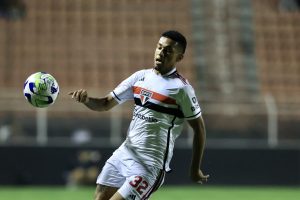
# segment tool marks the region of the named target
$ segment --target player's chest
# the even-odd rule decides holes
[[[170,104],[176,104],[176,97],[178,93],[178,89],[175,86],[173,82],[167,79],[148,77],[144,77],[135,83],[133,87],[133,92],[135,97],[140,99],[142,103],[144,103],[149,100]]]

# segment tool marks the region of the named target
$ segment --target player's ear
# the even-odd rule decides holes
[[[184,54],[178,54],[177,58],[176,59],[177,62],[181,61],[184,57]]]

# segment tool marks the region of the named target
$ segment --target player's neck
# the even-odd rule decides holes
[[[176,71],[176,67],[174,67],[169,70],[169,71],[161,73],[161,72],[154,68],[153,67],[154,72],[158,75],[165,76],[167,76],[171,74]]]

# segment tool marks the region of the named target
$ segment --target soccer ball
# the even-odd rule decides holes
[[[29,103],[35,107],[42,108],[47,107],[53,104],[55,101],[59,93],[59,86],[57,82],[53,76],[45,72],[38,72],[29,76],[25,82],[23,92],[25,97]]]

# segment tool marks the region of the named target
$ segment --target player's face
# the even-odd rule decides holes
[[[158,43],[155,51],[154,60],[154,68],[162,74],[168,73],[169,71],[173,69],[176,63],[180,61],[183,57],[183,55],[177,42],[165,37],[161,37]]]

